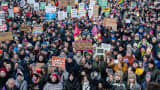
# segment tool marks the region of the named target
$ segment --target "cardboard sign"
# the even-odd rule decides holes
[[[18,13],[20,8],[18,7],[14,7],[13,10],[14,13]]]
[[[58,6],[59,4],[59,8],[66,7],[67,7],[68,3],[68,0],[58,0],[59,2]]]
[[[68,0],[68,4],[67,5],[71,6],[75,6],[75,0]]]
[[[0,35],[0,41],[11,40],[13,40],[13,37],[12,32],[1,32]]]
[[[108,27],[112,27],[113,30],[117,31],[117,19],[115,18],[104,18],[103,23],[104,26]]]
[[[99,15],[98,16],[99,10],[99,6],[97,5],[96,4],[93,8],[93,17],[98,17]]]
[[[7,25],[6,24],[2,24],[1,26],[0,24],[0,31],[6,31],[7,29]]]
[[[52,66],[59,67],[65,67],[65,57],[59,57],[53,56],[52,59]]]
[[[71,9],[71,17],[76,18],[77,16],[77,9]]]
[[[6,11],[8,10],[8,2],[2,2],[1,5],[3,10]]]
[[[20,29],[22,31],[28,31],[29,29],[28,25],[24,24],[21,24]]]
[[[37,25],[33,27],[33,34],[42,34],[43,32],[43,26]]]
[[[73,47],[77,50],[89,50],[93,49],[92,42],[87,40],[79,40],[81,41],[76,41],[73,43]]]

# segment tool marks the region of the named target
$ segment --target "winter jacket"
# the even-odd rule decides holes
[[[123,57],[123,59],[125,62],[130,64],[131,65],[132,65],[134,60],[135,60],[135,58],[132,54],[129,58],[128,56]]]
[[[123,61],[120,62],[122,68],[119,67],[118,64],[114,64],[109,66],[115,71],[121,70],[122,72],[126,72],[128,67],[127,63],[126,63]]]
[[[61,83],[53,84],[48,82],[44,87],[43,90],[62,90],[63,89],[63,85]]]
[[[80,84],[78,80],[76,79],[75,79],[72,81],[71,81],[68,79],[64,84],[64,90],[80,90]]]
[[[19,89],[20,90],[28,90],[28,86],[26,81],[24,80],[20,82],[17,80],[16,81],[16,85]]]
[[[141,90],[141,86],[137,83],[135,83],[132,87],[128,87],[129,90]]]
[[[150,72],[152,80],[155,81],[159,73],[159,71],[155,66],[151,69],[149,68],[145,69],[146,74],[147,73]]]
[[[99,72],[103,72],[105,69],[105,65],[106,65],[104,61],[93,61],[93,62],[92,66],[93,70],[98,69]]]

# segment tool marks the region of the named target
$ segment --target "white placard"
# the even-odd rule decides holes
[[[37,12],[39,9],[39,3],[34,3],[34,8]]]
[[[25,5],[25,0],[21,0],[20,3],[20,7],[24,7]]]
[[[77,17],[77,9],[71,9],[71,17],[75,17],[73,18]]]
[[[58,20],[64,20],[65,19],[64,15],[64,11],[58,11]]]
[[[14,14],[13,9],[8,9],[8,12],[10,17],[14,17]]]
[[[111,47],[111,45],[110,44],[106,44],[102,43],[102,49],[103,47],[106,51],[110,51]]]
[[[56,12],[56,6],[53,6],[49,7],[51,6],[46,6],[45,9],[46,14],[47,13],[51,13]]]

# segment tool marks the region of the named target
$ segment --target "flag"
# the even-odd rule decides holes
[[[93,36],[94,36],[95,39],[102,39],[102,37],[100,31],[98,32],[96,25],[95,25],[91,31]],[[99,27],[98,26],[98,28],[99,28]]]
[[[119,5],[123,3],[123,0],[118,0],[117,2]]]
[[[78,34],[80,34],[79,29],[77,23],[75,25],[75,29],[73,35],[75,41],[80,39],[80,35]]]
[[[97,36],[97,28],[95,24],[91,31],[93,36],[95,36],[93,37]]]

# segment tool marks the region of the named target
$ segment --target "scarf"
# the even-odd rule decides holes
[[[40,78],[39,78],[36,80],[35,81],[32,77],[32,81],[34,84],[38,84],[40,82]]]

